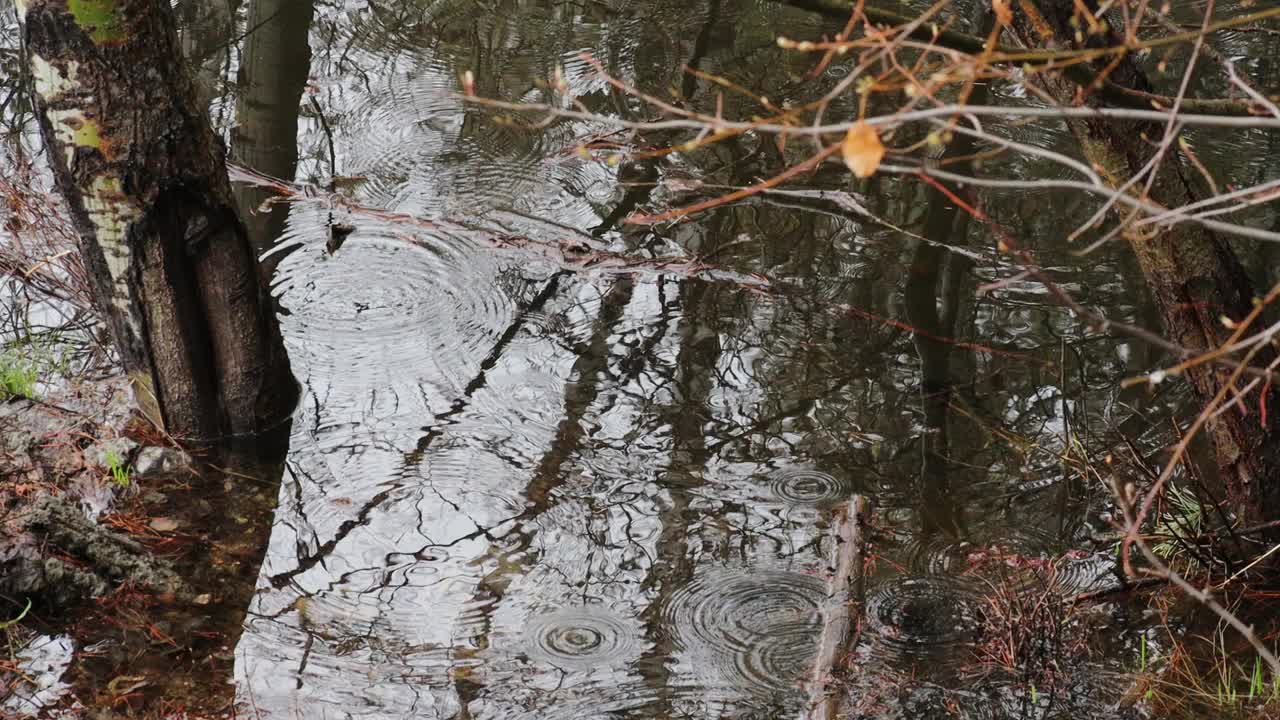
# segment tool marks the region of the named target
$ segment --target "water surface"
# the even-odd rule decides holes
[[[814,16],[764,1],[294,3],[252,0],[235,14],[212,19],[249,37],[243,44],[202,48],[212,102],[238,162],[276,177],[337,189],[356,203],[433,222],[436,229],[317,203],[263,207],[248,222],[268,261],[295,372],[304,387],[271,541],[236,657],[241,700],[270,716],[332,718],[773,718],[799,714],[820,628],[832,510],[858,492],[874,499],[878,532],[862,637],[849,662],[852,717],[1111,717],[1142,628],[1098,613],[1111,651],[1062,669],[1071,679],[1043,693],[977,662],[989,589],[969,569],[975,551],[1044,558],[1076,553],[1054,580],[1063,596],[1115,582],[1106,542],[1108,495],[1080,459],[1106,455],[1128,436],[1141,453],[1167,438],[1167,416],[1186,399],[1178,388],[1118,390],[1120,380],[1154,367],[1159,355],[1135,341],[1092,333],[998,250],[989,230],[922,183],[882,176],[858,184],[833,165],[788,188],[847,194],[905,233],[852,212],[837,194],[764,195],[675,224],[626,225],[630,212],[668,208],[767,177],[806,152],[751,133],[699,152],[638,159],[628,153],[688,138],[620,133],[605,123],[559,119],[542,126],[468,105],[452,94],[467,71],[483,97],[568,105],[549,83],[559,73],[581,106],[612,118],[653,119],[654,109],[609,87],[582,57],[586,51],[624,82],[680,104],[750,117],[756,101],[684,72],[685,66],[721,76],[775,102],[809,100],[850,71],[844,59],[806,80],[813,58],[779,49],[775,37],[815,38],[834,29]],[[981,196],[985,206],[1078,301],[1116,320],[1156,327],[1131,257],[1108,245],[1082,261],[1061,237],[1094,210],[1088,200],[1027,191]],[[550,241],[593,239],[626,254],[695,256],[740,273],[761,273],[792,289],[783,295],[756,294],[729,282],[664,273],[582,272],[485,242],[498,234]],[[1070,147],[1065,129],[1051,124],[999,131],[1048,148]],[[1062,171],[1030,159],[996,159],[988,172],[1029,176]],[[992,101],[1022,102],[1018,88],[991,86]],[[267,195],[246,185],[238,191],[249,208]],[[960,27],[976,26],[963,5],[951,12]],[[333,226],[355,228],[334,253]],[[832,117],[857,112],[851,100],[830,107]],[[1264,167],[1232,166],[1244,181]]]

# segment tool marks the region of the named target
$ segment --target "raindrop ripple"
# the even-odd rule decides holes
[[[980,625],[981,603],[976,590],[960,579],[946,575],[928,575],[894,579],[881,584],[869,595],[867,603],[867,620],[879,643],[887,652],[888,658],[909,661],[926,657],[945,656],[971,644],[975,640]]]
[[[770,489],[774,496],[787,504],[801,506],[815,506],[833,503],[846,499],[852,494],[854,489],[850,482],[842,481],[829,474],[806,468],[784,468],[773,473],[770,477]]]
[[[817,578],[797,573],[777,570],[718,571],[698,578],[675,592],[664,608],[664,624],[673,629],[678,645],[692,656],[695,666],[708,668],[729,684],[755,691],[774,691],[789,688],[815,652],[820,626],[819,608],[825,597],[825,584]]]
[[[524,643],[530,657],[565,669],[592,670],[615,666],[633,659],[639,645],[638,638],[633,628],[616,616],[606,611],[587,607],[578,607],[542,614],[530,619],[524,629]]]

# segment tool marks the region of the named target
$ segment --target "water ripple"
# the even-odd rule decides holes
[[[965,570],[968,564],[968,557],[974,549],[972,544],[945,536],[935,536],[928,537],[914,536],[904,547],[908,560],[908,567],[913,571],[924,574],[940,574]]]
[[[1117,586],[1120,581],[1116,574],[1116,561],[1114,557],[1101,554],[1097,554],[1079,558],[1069,557],[1057,564],[1054,585],[1056,591],[1067,596],[1085,592],[1096,591]]]
[[[975,639],[980,619],[980,601],[975,590],[959,579],[944,574],[895,579],[881,584],[868,597],[866,612],[870,628],[890,659],[908,662],[952,653],[959,646],[967,645]]]
[[[698,659],[709,661],[705,667],[719,674],[727,682],[752,690],[768,691],[789,687],[802,671],[815,651],[820,626],[819,607],[825,596],[825,584],[815,577],[779,570],[719,571],[697,578],[674,594],[663,610],[665,624],[675,632],[678,645]],[[698,672],[704,672],[702,664],[695,661]]]
[[[621,619],[605,611],[590,607],[566,609],[533,617],[528,622],[524,631],[524,640],[530,657],[566,669],[591,670],[612,666],[631,659],[639,646],[638,639],[632,627]]]
[[[363,390],[390,377],[408,381],[424,378],[424,368],[438,367],[452,384],[465,383],[476,357],[483,357],[513,313],[512,301],[487,277],[497,272],[491,259],[470,256],[449,246],[431,247],[380,234],[378,228],[363,228],[332,258],[310,242],[284,259],[279,267],[279,287],[289,315],[284,320],[287,337],[304,337],[308,341],[291,343],[290,354],[297,368],[328,376],[329,383]]]
[[[815,506],[833,503],[849,498],[854,490],[852,483],[845,480],[841,480],[829,474],[808,468],[784,468],[773,473],[770,479],[770,489],[774,496],[787,504],[805,506]]]

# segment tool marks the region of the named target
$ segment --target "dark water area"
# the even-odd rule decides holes
[[[799,717],[821,629],[833,511],[857,492],[874,500],[876,534],[862,632],[850,659],[848,716],[884,718],[1100,718],[1142,716],[1121,703],[1141,653],[1157,653],[1164,640],[1141,610],[1119,599],[1073,613],[1070,623],[1089,651],[1054,646],[1056,684],[1046,688],[984,659],[994,588],[974,564],[993,555],[1055,563],[1051,591],[1065,597],[1118,584],[1110,489],[1094,468],[1106,457],[1149,462],[1172,438],[1191,401],[1179,384],[1122,388],[1122,381],[1160,367],[1160,352],[1128,336],[1094,332],[1000,250],[991,231],[927,184],[883,174],[861,182],[833,164],[770,193],[673,223],[627,224],[627,215],[691,203],[769,177],[812,150],[751,133],[696,151],[637,158],[634,153],[690,139],[674,133],[625,134],[602,122],[503,115],[454,96],[468,71],[481,97],[561,105],[630,121],[656,118],[653,109],[600,80],[583,53],[632,86],[685,107],[749,118],[761,105],[683,69],[721,76],[775,104],[812,100],[850,72],[852,60],[838,59],[812,80],[813,57],[780,49],[776,37],[816,38],[839,29],[815,15],[761,0],[334,3],[248,0],[230,9],[180,3],[185,42],[235,163],[268,175],[335,190],[356,204],[437,223],[435,230],[321,201],[268,204],[266,190],[236,185],[280,307],[286,343],[303,396],[296,413],[270,538],[234,658],[239,701],[262,717],[520,719]],[[1063,237],[1099,207],[1084,196],[1035,190],[979,192],[983,205],[1081,305],[1117,321],[1159,328],[1134,261],[1124,246],[1110,243],[1081,258]],[[745,278],[757,273],[792,288],[785,294],[755,293],[731,281],[655,271],[624,273],[566,266],[476,240],[495,235],[598,243],[626,255],[696,257]],[[1267,136],[1236,132],[1203,142],[1203,160],[1224,175],[1249,183],[1273,169]],[[1047,122],[993,130],[1033,145],[1070,151],[1066,129]],[[1061,176],[1062,169],[1022,155],[991,160],[982,172],[1016,177]],[[1016,87],[991,85],[990,102],[1028,103]],[[959,28],[978,27],[961,3],[948,13]],[[831,117],[856,115],[856,98],[831,103]],[[1004,581],[1024,581],[1012,559]],[[1271,255],[1249,250],[1260,269]]]

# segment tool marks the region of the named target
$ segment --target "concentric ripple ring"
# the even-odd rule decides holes
[[[638,638],[633,628],[616,616],[606,611],[588,607],[577,607],[535,616],[528,621],[523,632],[524,645],[529,656],[536,660],[567,669],[591,670],[627,662],[632,659],[638,646]]]
[[[846,499],[853,493],[852,484],[840,480],[830,474],[807,468],[784,468],[773,473],[770,477],[770,490],[777,499],[790,505],[805,506],[815,506],[833,503]]]
[[[776,570],[735,571],[723,570],[700,576],[675,592],[663,609],[664,624],[674,630],[678,647],[685,652],[699,672],[709,674],[707,680],[727,683],[754,691],[769,691],[789,687],[815,652],[820,626],[819,608],[825,597],[826,587],[820,579],[798,573]]]
[[[890,655],[904,660],[947,653],[959,646],[966,646],[975,640],[981,618],[981,605],[976,589],[954,576],[937,574],[895,579],[881,584],[869,595],[867,603],[867,620],[879,643]]]

